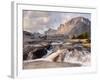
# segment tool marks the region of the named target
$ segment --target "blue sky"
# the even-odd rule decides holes
[[[66,12],[67,13],[61,12],[57,12],[43,11],[36,11],[32,10],[34,11],[28,10],[24,10],[23,13],[23,18],[24,22],[23,25],[23,29],[26,31],[33,32],[31,33],[37,32],[44,33],[44,31],[48,30],[50,28],[57,29],[61,23],[62,24],[63,24],[68,21],[72,18],[74,17],[78,17],[81,16],[89,19],[90,21],[91,19],[91,15],[88,13],[74,13],[76,12],[72,13]]]

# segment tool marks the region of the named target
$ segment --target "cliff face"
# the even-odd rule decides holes
[[[86,33],[90,34],[90,29],[91,23],[87,18],[81,17],[77,17],[73,18],[64,24],[61,24],[57,31],[58,34],[62,34],[73,35],[77,35],[77,36],[85,32],[88,32]]]

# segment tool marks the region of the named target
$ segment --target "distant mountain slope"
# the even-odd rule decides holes
[[[31,40],[33,34],[27,31],[23,31],[23,38],[24,42]]]
[[[57,30],[51,29],[51,28],[46,31],[45,32],[46,35],[51,35],[56,34]]]
[[[73,18],[64,24],[61,24],[59,28],[58,29],[57,33],[60,34],[74,35],[78,36],[79,35],[85,32],[88,32],[86,33],[90,34],[90,30],[91,22],[90,23],[89,19],[82,17],[77,17]]]
[[[77,37],[78,36],[84,33],[87,33],[89,36],[90,37],[91,30],[90,32],[91,28],[91,21],[89,19],[82,17],[75,17],[71,19],[63,24],[60,24],[60,25],[57,30],[51,28],[44,32],[45,34],[44,35],[58,35],[62,34],[60,35],[64,34],[72,37],[73,35]],[[37,37],[44,36],[42,35],[41,34],[37,32],[38,33],[32,33],[25,31],[23,31],[23,34],[24,38],[39,38]]]

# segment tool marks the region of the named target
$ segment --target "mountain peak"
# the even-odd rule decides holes
[[[78,16],[80,17],[75,17],[70,20],[67,22],[64,23],[66,24],[61,24],[58,29],[58,32],[56,33],[61,34],[74,35],[74,34],[77,35],[79,35],[84,32],[86,32],[90,33],[90,29],[91,23],[89,19],[82,17]]]
[[[79,16],[79,17],[72,18],[71,20],[67,22],[68,25],[72,24],[70,25],[74,24],[73,25],[80,23],[83,23],[89,25],[90,25],[90,23],[89,19]]]

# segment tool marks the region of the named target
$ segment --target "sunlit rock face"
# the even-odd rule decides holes
[[[73,18],[64,24],[60,24],[60,28],[59,26],[57,33],[60,34],[74,35],[79,35],[84,32],[88,32],[90,35],[90,29],[91,23],[87,18],[81,17],[76,17],[74,18]]]

